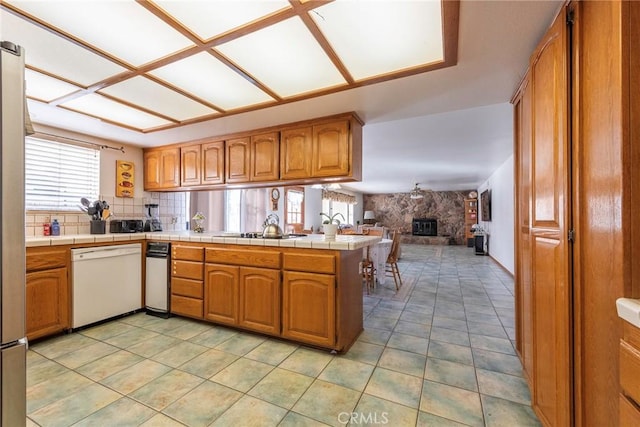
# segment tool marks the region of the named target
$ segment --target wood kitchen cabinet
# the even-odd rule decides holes
[[[280,254],[275,251],[267,251],[256,249],[207,248],[206,255],[205,298],[205,318],[212,321],[241,327],[264,333],[276,335],[280,334],[280,303],[281,297]]]
[[[26,287],[25,291],[26,297],[25,303],[26,311],[26,333],[29,340],[35,339],[61,332],[70,328],[70,295],[68,273],[68,259],[69,253],[68,249],[34,248],[28,248],[26,252]]]
[[[277,181],[279,177],[279,135],[277,131],[268,133],[227,140],[225,150],[226,176],[226,182],[231,183],[268,181]]]
[[[336,316],[335,309],[336,305],[335,292],[336,280],[334,275],[328,275],[291,271],[283,271],[283,324],[282,335],[287,338],[325,347],[334,347],[336,337]]]
[[[196,186],[201,184],[201,175],[202,171],[201,166],[201,145],[186,146],[180,147],[180,160],[181,158],[180,169],[181,173],[180,182],[180,186]]]
[[[180,147],[174,147],[172,148],[148,149],[144,151],[144,189],[150,191],[175,188],[180,186]]]
[[[201,144],[184,146],[180,147],[181,162],[180,167],[181,174],[180,187],[191,187],[195,186],[220,184],[224,183],[224,141],[216,141]]]
[[[349,120],[341,120],[339,121],[313,126],[312,130],[313,134],[312,141],[312,177],[322,177],[345,176],[350,173],[351,160]]]
[[[306,127],[283,130],[281,134],[280,148],[281,152],[280,166],[281,176],[282,179],[289,179],[308,178],[312,176],[312,171],[311,167],[312,159],[312,147],[313,131],[311,125]]]
[[[178,314],[199,319],[203,319],[204,295],[204,248],[200,246],[192,246],[176,244],[172,244],[171,249],[171,304],[170,309],[172,314]]]

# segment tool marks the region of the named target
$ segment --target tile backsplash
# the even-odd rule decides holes
[[[186,229],[187,213],[186,214],[187,193],[181,192],[166,193],[162,192],[145,193],[145,197],[135,198],[121,198],[110,196],[101,196],[101,200],[105,201],[110,205],[111,219],[146,219],[146,213],[145,204],[159,204],[159,218],[165,231],[178,231]],[[30,211],[26,212],[26,236],[42,236],[44,232],[44,223],[50,224],[56,218],[60,224],[60,235],[89,234],[89,225],[90,217],[78,209],[78,212]],[[107,224],[107,234],[109,229]]]

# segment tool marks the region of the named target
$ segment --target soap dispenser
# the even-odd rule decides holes
[[[54,219],[51,225],[51,235],[54,236],[59,236],[60,234],[60,224],[59,224],[57,219]]]

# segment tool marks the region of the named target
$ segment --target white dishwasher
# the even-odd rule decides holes
[[[73,290],[72,311],[72,328],[76,328],[137,310],[142,307],[142,278],[141,267],[142,257],[141,243],[75,249],[71,249],[73,274],[72,285]]]

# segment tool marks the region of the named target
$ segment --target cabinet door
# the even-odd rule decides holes
[[[225,265],[213,264],[206,264],[205,269],[205,292],[204,296],[205,302],[205,319],[216,322],[234,325],[238,323],[238,298],[239,268]]]
[[[226,182],[229,183],[246,182],[250,181],[251,152],[250,151],[250,139],[249,137],[243,138],[226,141],[225,153],[226,173]]]
[[[567,239],[569,220],[569,210],[567,205],[571,199],[568,187],[570,172],[568,148],[568,83],[566,73],[568,69],[566,10],[562,10],[543,39],[532,65],[532,84],[533,136],[531,151],[531,218],[530,239],[532,306],[534,310],[533,321],[533,383],[532,404],[543,425],[570,425],[572,403],[571,322],[570,318],[572,289],[569,274],[569,249]]]
[[[349,121],[345,120],[337,122],[313,126],[312,175],[315,177],[340,176],[348,175],[350,171]]]
[[[201,180],[202,184],[220,184],[224,183],[224,141],[218,141],[204,144],[203,143],[201,152],[202,156],[202,175]]]
[[[161,151],[149,151],[144,153],[144,190],[150,190],[157,189],[161,187]]]
[[[161,168],[161,184],[162,188],[170,188],[179,187],[180,183],[180,151],[178,148],[162,150],[161,155],[161,159],[162,163]]]
[[[256,135],[251,137],[251,181],[277,181],[279,178],[279,135],[277,131],[271,133]]]
[[[280,147],[281,151],[280,170],[282,179],[286,179],[307,178],[311,177],[312,139],[312,127],[304,127],[306,128],[291,129],[281,132],[281,140]]]
[[[260,268],[256,268],[240,267],[240,288],[239,325],[251,329],[261,332],[276,335],[280,334],[280,271]]]
[[[335,276],[307,273],[284,271],[283,276],[283,329],[282,333],[284,337],[326,347],[333,347],[335,343],[335,331],[336,327],[335,318]]]
[[[57,268],[49,270],[27,273],[26,278],[26,330],[28,339],[34,339],[62,331],[69,328],[69,293],[67,277],[67,268]]]
[[[198,145],[183,147],[180,149],[181,155],[181,178],[180,182],[182,186],[186,186],[201,185],[201,146]]]

